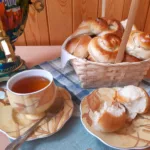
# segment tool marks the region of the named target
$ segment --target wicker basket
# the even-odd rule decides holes
[[[88,88],[107,87],[117,86],[134,85],[138,85],[147,73],[150,67],[150,59],[144,61],[136,62],[126,62],[113,64],[107,63],[101,63],[93,62],[75,57],[68,53],[65,48],[68,41],[76,37],[70,36],[71,37],[67,38],[62,47],[62,53],[61,57],[63,66],[65,65],[68,60],[70,60],[76,73],[79,78],[82,87],[84,88]],[[126,29],[127,31],[125,36],[124,37],[122,44],[124,47],[126,44],[128,39],[125,40],[125,38],[129,37],[130,32],[133,24],[133,20],[135,17],[136,12],[131,12],[136,8],[132,8],[129,15],[128,20],[131,23],[128,23]],[[120,55],[124,55],[124,51],[120,53],[123,53]],[[136,3],[138,1],[134,0],[132,0]],[[134,5],[130,7],[134,7]],[[134,13],[134,18],[133,16]]]
[[[105,63],[100,63],[89,61],[85,59],[81,59],[74,56],[69,53],[65,50],[65,45],[66,47],[67,42],[73,38],[71,35],[64,43],[62,47],[62,56],[61,54],[62,63],[65,67],[65,63],[63,62],[67,62],[69,59],[76,73],[79,78],[82,87],[87,88],[107,87],[115,86],[134,85],[138,85],[147,73],[150,67],[150,59],[143,61],[130,63],[128,62],[119,63],[115,64]]]

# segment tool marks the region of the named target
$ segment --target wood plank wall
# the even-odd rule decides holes
[[[45,10],[40,13],[36,12],[36,11],[31,4],[30,8],[29,15],[24,34],[17,40],[16,45],[58,45],[62,44],[65,39],[77,28],[81,21],[88,18],[92,18],[94,19],[98,17],[101,17],[102,1],[103,0],[44,0],[45,4]],[[131,2],[131,0],[106,0],[106,17],[111,18],[115,18],[119,20],[122,20],[127,18]],[[135,23],[139,30],[145,31],[146,32],[150,32],[150,0],[141,0],[141,2],[137,15],[135,22]]]

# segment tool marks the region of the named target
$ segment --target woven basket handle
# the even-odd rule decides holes
[[[132,0],[132,1],[128,17],[127,25],[123,36],[119,51],[118,52],[115,63],[119,63],[122,62],[124,56],[125,48],[126,50],[126,45],[128,41],[130,34],[130,33],[132,29],[132,27],[134,23],[136,15],[140,2],[140,0]]]

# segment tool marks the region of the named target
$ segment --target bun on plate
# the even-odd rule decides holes
[[[131,85],[127,86],[125,86],[125,87],[118,90],[117,95],[117,101],[124,105],[126,108],[128,112],[129,121],[130,120],[131,120],[135,118],[137,114],[142,114],[148,112],[150,108],[150,100],[148,95],[146,91],[143,89],[142,88]]]
[[[150,58],[150,34],[145,33],[137,30],[133,30],[133,32],[132,30],[127,44],[126,51],[128,54],[136,57],[143,60],[148,59]]]
[[[91,116],[92,120],[92,126],[95,130],[103,132],[113,132],[118,130],[124,127],[127,121],[131,121],[139,114],[147,113],[150,109],[150,99],[146,91],[142,88],[131,85],[122,88],[118,87],[112,88],[100,88],[94,92],[91,98],[93,98],[93,102],[90,98],[90,104],[89,102],[90,108],[93,106],[97,109],[90,109],[92,110]],[[96,105],[95,100],[99,100],[99,105]]]
[[[91,37],[87,35],[82,35],[82,36],[74,38],[69,41],[66,46],[66,50],[73,55],[80,58],[86,58],[88,55],[88,45],[91,39]]]
[[[100,106],[99,110],[94,112],[93,121],[93,125],[94,129],[103,132],[113,132],[118,130],[124,126],[126,119],[126,111],[124,106],[115,100],[116,95],[116,91],[114,89],[108,88],[100,88],[98,91],[99,98],[100,102]]]
[[[101,62],[114,63],[120,46],[121,40],[121,38],[120,38],[114,34],[107,34],[93,38],[90,42],[88,46],[88,51],[91,57],[97,62]]]

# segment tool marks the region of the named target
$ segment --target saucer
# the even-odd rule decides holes
[[[60,130],[62,128],[72,115],[74,106],[73,107],[73,103],[71,99],[71,96],[68,91],[67,92],[64,88],[58,87],[57,88],[57,95],[55,101],[55,103],[51,106],[50,111],[56,111],[57,108],[60,103],[61,100],[65,101],[64,102],[64,109],[59,112],[52,118],[48,118],[41,122],[38,128],[28,139],[28,141],[46,137],[50,136],[54,134]],[[3,89],[0,89],[0,98],[5,100],[0,100],[0,131],[7,135],[10,139],[15,139],[19,136],[21,135],[33,125],[36,121],[27,119],[25,115],[15,112],[9,104],[8,101],[7,97],[4,98],[4,96]],[[2,95],[3,98],[1,98]]]
[[[97,90],[96,90],[90,94],[83,99],[80,106],[81,116],[81,120],[83,125],[87,131],[98,139],[105,144],[110,147],[118,149],[142,149],[150,147],[150,110],[149,113],[141,115],[138,115],[136,119],[133,120],[131,124],[125,125],[126,126],[122,129],[116,132],[110,133],[105,133],[98,131],[95,130],[92,125],[93,123],[91,117],[94,111],[94,109],[97,103],[96,99],[94,99],[95,93],[96,95]]]

